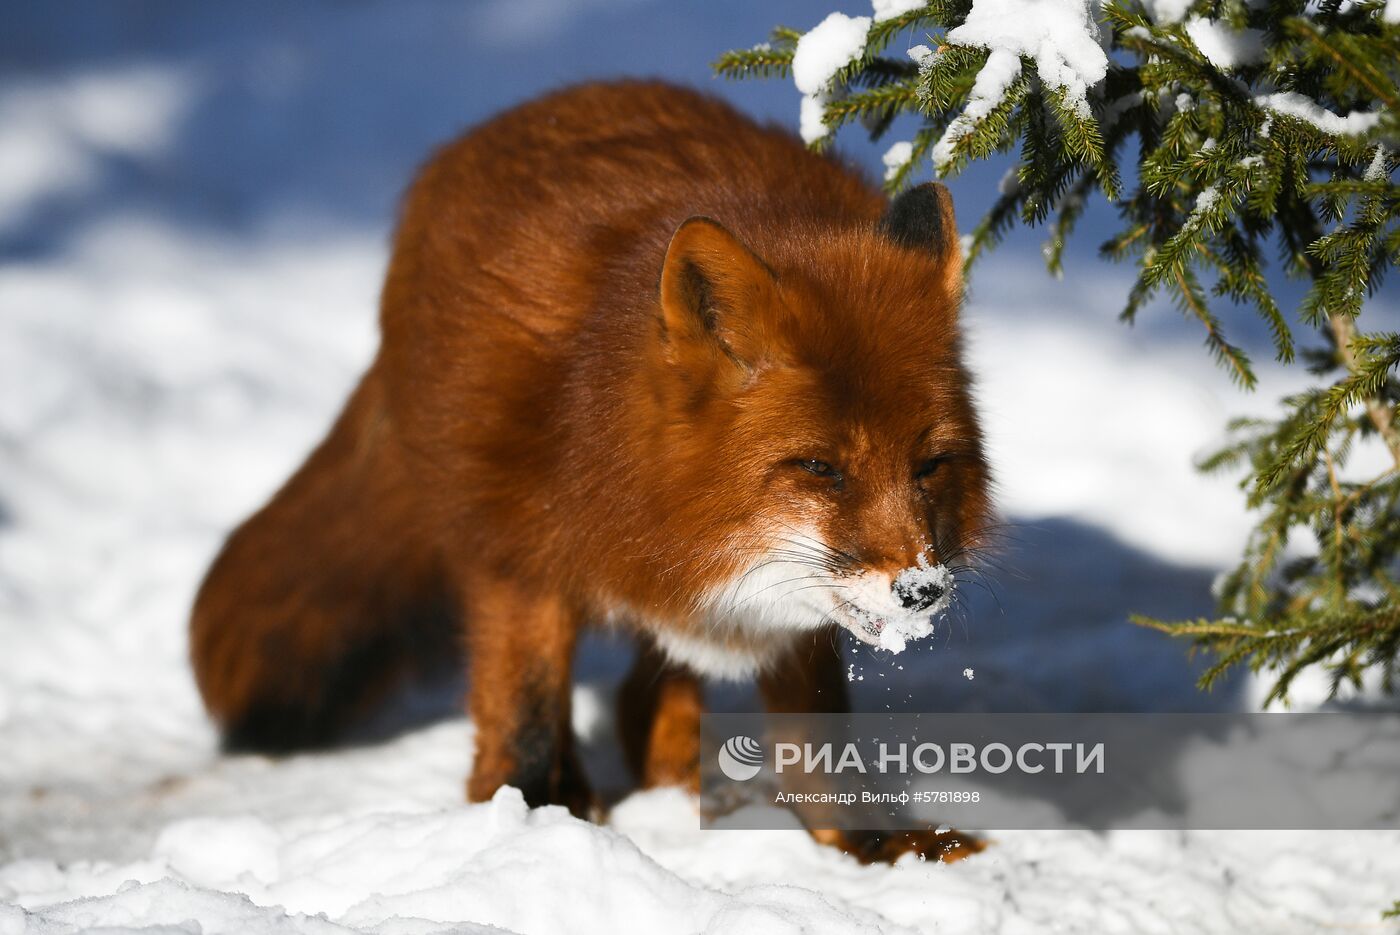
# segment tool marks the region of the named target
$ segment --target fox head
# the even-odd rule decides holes
[[[905,639],[930,633],[930,618],[947,605],[959,571],[967,567],[982,545],[990,513],[989,475],[957,328],[962,288],[960,248],[949,193],[941,185],[926,184],[897,197],[877,224],[847,228],[749,230],[747,243],[714,220],[694,216],[674,231],[660,277],[660,321],[649,379],[666,437],[662,445],[675,535],[708,555],[697,611],[714,627],[801,630],[836,622],[865,642],[898,650]]]

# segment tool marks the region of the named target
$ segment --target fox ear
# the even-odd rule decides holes
[[[879,231],[902,247],[930,254],[944,267],[950,289],[956,294],[961,292],[961,246],[950,192],[943,184],[928,182],[904,191],[893,199],[879,222]]]
[[[660,281],[660,297],[666,340],[677,348],[706,346],[718,350],[742,366],[753,366],[763,349],[761,312],[771,300],[775,281],[769,267],[721,224],[707,217],[694,216],[682,223],[675,231],[667,250]]]

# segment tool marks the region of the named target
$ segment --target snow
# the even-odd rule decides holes
[[[840,70],[861,57],[872,20],[868,17],[852,17],[834,12],[799,38],[793,57],[792,72],[794,83],[803,96],[800,113],[800,133],[805,142],[813,143],[826,135],[827,129],[822,123],[823,110],[831,92],[833,80]]]
[[[1088,94],[1104,80],[1108,62],[1092,12],[1097,7],[1089,0],[976,0],[964,23],[946,33],[949,44],[986,48],[990,54],[977,76],[963,112],[951,122],[933,149],[934,166],[941,172],[951,163],[954,149],[999,103],[1021,72],[1021,57],[1033,59],[1040,79],[1049,86],[1063,90],[1068,105],[1083,116],[1089,115]]]
[[[203,932],[425,932],[493,925],[506,932],[987,931],[1146,929],[1154,925],[1218,932],[1372,924],[1400,874],[1400,834],[998,833],[988,853],[949,868],[909,860],[893,868],[860,866],[797,832],[699,832],[691,799],[670,789],[626,797],[601,828],[552,810],[526,811],[511,791],[486,805],[460,805],[472,731],[460,718],[413,731],[387,744],[280,760],[218,757],[184,663],[184,617],[195,584],[222,531],[269,492],[321,431],[373,347],[373,303],[385,251],[379,235],[260,234],[255,245],[185,229],[176,218],[107,217],[60,255],[16,265],[0,283],[0,486],[8,519],[1,529],[0,721],[0,921],[58,933],[97,926],[126,930],[198,920]],[[1124,571],[1097,533],[1075,546],[1021,554],[1027,602],[1001,627],[989,607],[969,642],[905,649],[905,671],[888,671],[867,651],[852,656],[853,684],[868,709],[916,685],[970,693],[963,703],[1084,704],[1113,679],[1109,642],[1077,640],[1073,627],[1096,612],[1081,594],[1089,581],[1110,633],[1137,637],[1121,616],[1156,578],[1173,594],[1183,588],[1169,560],[1216,564],[1231,558],[1247,525],[1232,485],[1196,477],[1181,451],[1213,441],[1222,411],[1246,408],[1191,340],[1164,346],[1112,322],[1113,306],[1126,284],[1085,278],[1058,288],[1033,267],[985,266],[967,315],[1004,505],[1028,530],[1065,515],[1152,552],[1150,579]],[[575,705],[586,738],[610,719],[587,667]],[[1131,691],[1162,691],[1139,667],[1131,667]],[[1261,401],[1285,389],[1266,364]],[[1037,678],[1058,701],[1025,701]],[[1035,608],[1048,612],[1044,642],[1036,639]],[[1160,658],[1177,660],[1180,647],[1162,644]],[[1104,297],[1087,317],[1083,296]],[[1192,692],[1182,671],[1169,684]],[[946,658],[946,680],[928,674]]]
[[[925,555],[921,554],[916,566],[902,570],[894,579],[894,587],[915,592],[931,588],[936,589],[940,596],[934,604],[918,614],[891,618],[880,632],[880,647],[894,653],[902,652],[908,640],[923,638],[933,631],[930,618],[943,614],[951,604],[955,587],[952,574],[947,567],[941,564],[931,564]]]
[[[795,50],[792,63],[792,75],[798,90],[805,95],[815,95],[829,90],[833,79],[840,70],[862,56],[871,21],[870,17],[850,17],[840,13],[832,13],[816,26],[800,37]]]
[[[1254,29],[1234,30],[1226,23],[1201,17],[1194,17],[1186,21],[1185,28],[1186,33],[1209,62],[1221,70],[1228,71],[1244,65],[1257,64],[1265,58],[1264,32]]]
[[[865,867],[808,843],[801,832],[697,831],[691,800],[673,789],[633,796],[614,810],[612,829],[586,824],[555,808],[528,810],[515,790],[505,789],[490,803],[466,808],[358,814],[338,820],[221,818],[171,825],[167,842],[135,861],[59,865],[45,858],[14,862],[0,870],[0,921],[7,931],[65,932],[93,928],[122,933],[198,921],[202,933],[426,933],[443,931],[575,935],[675,932],[899,935],[919,931],[1159,931],[1320,930],[1329,920],[1363,928],[1377,913],[1338,912],[1337,900],[1385,905],[1386,883],[1400,872],[1395,836],[1352,834],[1349,847],[1326,847],[1327,836],[1299,832],[1162,834],[1001,832],[987,854],[950,868],[909,859],[892,868]],[[238,861],[251,836],[271,863],[255,876]]]
[[[129,66],[102,74],[76,75],[56,85],[14,81],[0,93],[0,233],[17,214],[23,203],[61,192],[68,193],[89,189],[97,177],[101,160],[112,157],[137,158],[161,151],[170,127],[183,116],[198,88],[198,75],[190,69],[168,70]]]
[[[921,44],[917,44],[912,46],[907,50],[907,54],[912,61],[922,69],[926,68],[934,57],[934,51],[927,46]]]
[[[1391,24],[1400,24],[1400,0],[1386,0],[1381,15],[1382,21]]]
[[[1195,228],[1205,221],[1208,215],[1213,212],[1221,197],[1219,183],[1212,183],[1204,188],[1197,196],[1191,214],[1184,223],[1184,229]],[[1202,147],[1207,150],[1210,147]]]
[[[1277,92],[1254,97],[1255,104],[1263,109],[1299,119],[1311,124],[1324,132],[1341,135],[1357,135],[1368,132],[1379,123],[1380,114],[1375,112],[1352,112],[1344,116],[1333,113],[1306,96],[1296,92]]]
[[[984,94],[999,86],[1003,92],[1009,86],[1007,56],[1032,58],[1041,79],[1047,86],[1063,89],[1070,106],[1086,116],[1089,112],[1087,94],[1104,80],[1109,60],[1100,42],[1100,31],[1092,16],[1098,5],[1092,0],[974,0],[972,9],[964,23],[946,33],[948,43],[989,49],[997,60],[995,65],[990,58],[986,67],[996,70],[997,79],[986,83]]]
[[[1143,0],[1143,6],[1148,16],[1157,23],[1167,25],[1180,22],[1192,5],[1193,0]]]
[[[647,856],[626,835],[574,819],[562,808],[529,809],[517,789],[504,788],[490,803],[472,808],[355,815],[341,821],[294,820],[276,824],[247,816],[195,819],[173,823],[160,836],[148,858],[125,866],[83,865],[61,868],[48,861],[25,861],[0,870],[0,887],[36,922],[70,926],[172,925],[196,917],[205,932],[274,931],[439,931],[445,923],[471,917],[470,931],[561,933],[801,931],[833,933],[890,931],[888,923],[869,910],[842,908],[815,891],[761,882],[727,891],[687,881]],[[656,803],[636,802],[629,807],[633,822],[666,821],[670,809],[691,807],[661,795]],[[53,902],[55,892],[86,893],[85,900]],[[521,898],[523,879],[546,898]],[[599,895],[625,893],[625,907]]]
[[[1383,144],[1377,144],[1375,152],[1372,159],[1364,173],[1364,180],[1373,182],[1385,180],[1390,175],[1387,170],[1389,153]]]
[[[804,142],[811,144],[821,139],[827,135],[829,129],[824,125],[825,107],[829,97],[825,93],[803,96],[800,103],[799,120],[799,133]]]
[[[1185,92],[1180,92],[1175,99],[1175,106],[1178,111],[1184,113],[1193,110],[1195,106],[1195,101],[1189,93]]]
[[[462,36],[514,37],[508,19],[478,30],[477,9],[502,15],[504,2],[458,7],[440,4],[289,6],[267,36],[245,34],[256,20],[183,7],[207,32],[203,58],[177,43],[189,19],[163,37],[172,48],[48,61],[35,44],[23,77],[0,81],[0,165],[29,165],[25,183],[0,175],[5,264],[0,280],[0,883],[0,932],[415,933],[870,932],[1338,931],[1374,929],[1400,878],[1400,834],[991,832],[988,852],[950,867],[907,859],[893,867],[864,867],[794,831],[699,831],[694,800],[674,789],[623,796],[600,827],[549,809],[528,811],[511,790],[487,804],[463,805],[473,725],[455,712],[456,688],[425,689],[398,708],[393,739],[282,759],[220,756],[190,677],[184,628],[195,586],[223,535],[276,488],[319,438],[371,355],[394,194],[431,142],[504,104],[502,73],[523,97],[542,48],[566,60],[578,30],[464,57]],[[1242,679],[1200,696],[1180,647],[1123,623],[1131,609],[1184,617],[1207,611],[1210,578],[1236,555],[1250,523],[1231,480],[1199,477],[1186,454],[1216,443],[1225,414],[1260,414],[1303,383],[1261,356],[1259,392],[1240,396],[1173,314],[1148,315],[1132,330],[1113,320],[1130,279],[1087,261],[1062,285],[1009,245],[979,269],[964,316],[1001,504],[1013,525],[996,602],[969,586],[966,623],[951,609],[934,638],[909,645],[898,659],[850,645],[851,690],[861,710],[1196,710],[1249,705],[1258,691]],[[573,707],[587,767],[602,791],[622,795],[610,696],[627,663],[623,648],[601,639],[582,647]],[[269,90],[265,65],[284,53],[285,34],[298,37],[288,85]],[[91,7],[93,41],[107,41],[133,7]],[[661,48],[676,31],[670,11],[640,47]],[[366,46],[385,51],[385,69],[365,68]],[[604,48],[613,33],[595,25],[583,33]],[[532,0],[529,8],[578,9],[559,0]],[[464,16],[455,34],[434,17]],[[79,41],[64,17],[57,41]]]
[[[935,167],[941,172],[951,163],[955,147],[959,141],[975,130],[976,125],[996,108],[1011,85],[1020,74],[1021,62],[1019,56],[1004,50],[995,50],[990,53],[986,62],[979,72],[964,109],[948,126],[932,152]]]
[[[897,17],[905,13],[922,8],[926,5],[927,0],[872,0],[873,12],[873,18],[875,22],[879,22]]]
[[[882,156],[882,162],[885,168],[885,180],[893,179],[898,173],[910,160],[913,154],[913,143],[908,141],[900,141],[891,145]]]

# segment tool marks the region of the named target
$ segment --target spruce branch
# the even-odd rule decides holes
[[[1397,470],[1400,470],[1400,430],[1396,421],[1396,406],[1385,403],[1378,394],[1385,376],[1400,366],[1400,340],[1394,337],[1386,344],[1360,342],[1353,317],[1334,315],[1328,319],[1342,360],[1349,373],[1347,397],[1363,396],[1367,414],[1380,437],[1389,450]],[[1358,355],[1358,343],[1363,350]]]
[[[1325,669],[1335,690],[1375,671],[1386,690],[1394,688],[1400,645],[1400,384],[1400,336],[1370,327],[1370,300],[1400,258],[1400,189],[1390,177],[1400,166],[1400,25],[1385,20],[1380,2],[1273,0],[1192,5],[1193,17],[1229,35],[1249,28],[1263,32],[1262,47],[1222,64],[1219,50],[1181,22],[1160,22],[1137,0],[1107,0],[1098,7],[1107,53],[1103,75],[1077,82],[1026,51],[1024,34],[1001,46],[980,19],[978,45],[959,44],[957,28],[975,17],[974,0],[936,0],[871,27],[862,55],[837,73],[823,116],[833,130],[858,121],[877,138],[903,113],[918,120],[910,158],[886,177],[891,191],[905,185],[919,164],[951,177],[972,161],[1012,151],[1017,158],[990,210],[974,227],[966,260],[969,270],[1016,225],[1047,225],[1046,268],[1058,276],[1067,244],[1088,205],[1100,195],[1116,209],[1122,227],[1099,247],[1101,257],[1137,267],[1120,318],[1131,322],[1165,297],[1202,327],[1206,348],[1235,382],[1247,390],[1258,383],[1249,355],[1226,336],[1230,315],[1253,314],[1268,328],[1276,360],[1312,374],[1312,386],[1285,398],[1273,417],[1232,421],[1225,445],[1198,462],[1200,470],[1235,473],[1256,523],[1237,565],[1219,580],[1219,619],[1170,623],[1134,617],[1214,654],[1203,687],[1239,664],[1275,674],[1272,698],[1285,701],[1292,681],[1310,666]],[[716,69],[731,76],[780,73],[801,36],[776,34],[770,49],[721,58]],[[1309,284],[1301,303],[1285,309],[1270,282],[1269,263]],[[917,67],[883,51],[909,33],[938,50]],[[1378,444],[1388,453],[1386,470],[1359,478],[1351,459],[1360,448]],[[1298,326],[1323,338],[1321,349],[1295,336]]]

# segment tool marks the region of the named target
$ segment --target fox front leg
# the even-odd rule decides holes
[[[593,801],[575,749],[571,723],[572,660],[579,623],[578,614],[558,597],[531,593],[517,582],[476,577],[467,582],[466,617],[471,669],[469,707],[475,730],[475,753],[466,795],[471,802],[488,801],[503,784],[520,788],[528,805],[562,804],[578,817],[589,817]]]

